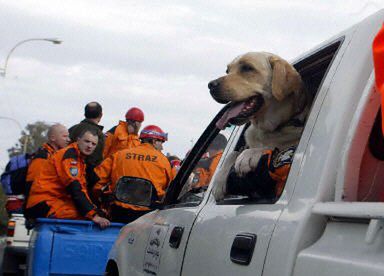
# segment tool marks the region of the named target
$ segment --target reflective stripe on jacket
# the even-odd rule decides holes
[[[95,170],[99,180],[95,186],[94,189],[96,196],[101,194],[101,188],[110,183],[110,190],[114,191],[116,183],[123,176],[138,177],[151,181],[157,192],[157,196],[162,199],[172,177],[171,167],[169,161],[161,152],[157,150],[150,143],[144,143],[134,148],[122,150],[116,153],[109,158],[105,159]],[[131,205],[117,201],[113,203],[122,207],[134,210],[148,210],[148,208]]]
[[[268,169],[269,175],[276,183],[275,192],[277,197],[280,196],[284,188],[290,169],[293,157],[294,152],[297,147],[292,147],[282,151],[270,150],[265,151],[264,154],[268,156]]]

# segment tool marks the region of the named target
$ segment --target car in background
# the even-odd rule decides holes
[[[26,267],[26,262],[30,239],[32,230],[28,230],[25,226],[25,219],[23,214],[12,214],[8,222],[7,229],[7,235],[5,239],[6,243],[4,250],[4,253],[2,267],[2,271],[3,275],[23,275]]]

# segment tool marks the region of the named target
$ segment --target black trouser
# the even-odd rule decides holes
[[[151,211],[151,210],[140,211],[124,208],[116,205],[112,205],[110,212],[112,222],[129,223],[133,221]]]
[[[26,219],[26,223],[25,225],[27,229],[32,229],[35,225],[35,219],[40,218],[45,218],[47,217],[50,210],[50,207],[45,203],[47,202],[41,202],[30,208],[26,208],[24,211],[24,216]]]
[[[26,208],[24,212],[24,216],[28,219],[43,218],[47,217],[48,214],[50,209],[46,202],[41,202],[30,208]]]

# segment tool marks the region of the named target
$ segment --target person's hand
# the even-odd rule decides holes
[[[102,217],[96,214],[92,219],[93,222],[97,224],[103,229],[109,226],[110,225],[110,221],[109,220]]]

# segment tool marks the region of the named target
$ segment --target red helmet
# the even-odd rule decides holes
[[[171,161],[170,162],[172,168],[175,167],[180,167],[181,163],[181,161],[176,159]]]
[[[136,107],[132,107],[126,112],[125,116],[126,120],[131,120],[141,122],[145,121],[144,120],[144,114],[142,110]]]
[[[142,130],[139,137],[141,139],[148,138],[157,139],[165,142],[166,141],[168,140],[168,134],[164,132],[163,132],[161,128],[155,125],[149,125],[142,129]]]

